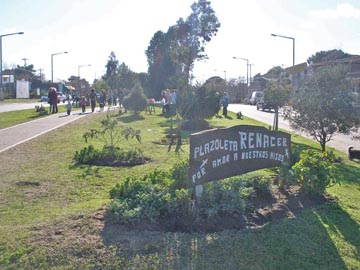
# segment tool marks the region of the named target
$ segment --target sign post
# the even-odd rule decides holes
[[[291,145],[291,135],[287,133],[279,131],[272,131],[260,126],[240,125],[227,128],[209,130],[191,134],[190,139],[190,153],[189,186],[195,186],[196,196],[201,196],[202,189],[201,185],[206,182],[218,180],[245,173],[265,168],[280,166],[282,163],[290,161]]]

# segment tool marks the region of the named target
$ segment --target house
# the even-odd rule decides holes
[[[300,89],[303,82],[306,77],[310,77],[315,73],[318,68],[326,66],[330,66],[340,64],[346,64],[350,65],[350,70],[349,74],[351,78],[356,91],[360,94],[360,55],[352,55],[352,56],[340,59],[315,63],[308,66],[307,63],[301,63],[301,64],[286,68],[285,71],[289,73],[294,86],[294,91],[298,91]]]

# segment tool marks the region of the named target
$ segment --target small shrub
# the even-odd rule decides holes
[[[110,192],[110,197],[113,199],[109,206],[108,213],[113,220],[122,223],[136,223],[141,217],[141,220],[152,221],[157,218],[168,214],[173,203],[171,202],[172,198],[170,192],[170,186],[172,182],[170,178],[170,173],[158,170],[156,170],[142,177],[127,177],[124,182],[115,186]]]
[[[141,150],[136,148],[132,150],[125,151],[118,147],[122,138],[127,140],[130,138],[136,138],[140,144],[141,140],[140,131],[126,126],[118,126],[118,121],[114,118],[109,110],[105,119],[101,120],[101,129],[91,129],[83,134],[83,137],[86,143],[90,139],[97,139],[104,143],[102,150],[97,150],[91,145],[79,151],[76,151],[74,158],[76,162],[80,164],[113,166],[128,165],[136,165],[145,163],[146,159]]]
[[[192,193],[194,189],[188,189],[187,171],[188,167],[188,160],[174,165],[170,171],[156,170],[148,174],[141,177],[128,177],[114,187],[110,192],[110,196],[112,200],[109,206],[107,214],[113,221],[121,223],[132,224],[139,222],[148,221],[152,222],[162,217],[178,219],[192,220],[194,221],[199,218],[215,218],[224,215],[242,214],[245,210],[252,209],[253,205],[252,201],[260,191],[265,192],[269,190],[270,181],[270,177],[260,176],[251,176],[247,175],[225,179],[221,181],[213,182],[204,184],[204,192],[202,197],[196,208],[196,212],[191,212]]]
[[[101,153],[92,146],[94,145],[89,145],[89,146],[84,148],[79,151],[76,151],[75,154],[74,158],[77,163],[82,164],[86,164],[91,165],[95,164],[96,161],[99,160],[100,154]]]
[[[186,160],[182,162],[177,164],[177,166],[174,166],[171,171],[172,179],[174,180],[171,188],[173,191],[179,189],[186,189],[188,186],[189,181],[188,178],[188,174],[189,164],[188,160]]]
[[[147,105],[147,98],[144,94],[143,88],[142,88],[141,84],[137,82],[132,90],[129,95],[126,96],[123,101],[123,105],[125,109],[133,111],[135,114],[139,114],[142,111],[144,111]]]
[[[300,186],[300,190],[306,193],[317,195],[323,194],[328,186],[335,183],[335,181],[333,173],[334,167],[332,163],[334,159],[334,154],[330,151],[326,152],[322,152],[311,149],[301,151],[300,160],[292,167],[297,181]]]

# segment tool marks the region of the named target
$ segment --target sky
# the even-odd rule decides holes
[[[18,65],[33,64],[37,72],[42,72],[47,80],[51,80],[51,54],[61,53],[53,56],[53,81],[66,80],[72,75],[87,79],[91,83],[105,73],[105,66],[112,51],[114,51],[119,62],[124,62],[133,72],[147,72],[148,67],[145,52],[154,34],[160,30],[165,32],[180,18],[186,19],[191,13],[191,5],[196,0],[10,0],[0,0],[0,35],[19,32],[25,34],[2,37],[2,47],[3,69]],[[258,73],[264,74],[274,66],[281,66],[285,68],[293,64],[293,39],[270,36],[274,34],[295,38],[295,64],[304,63],[309,57],[317,52],[335,49],[340,49],[346,53],[360,55],[360,0],[352,0],[211,0],[211,5],[221,25],[218,33],[205,47],[208,60],[196,61],[193,69],[194,81],[202,82],[213,76],[245,79],[247,74],[252,77]],[[232,57],[248,59],[249,69],[247,69],[247,61]]]

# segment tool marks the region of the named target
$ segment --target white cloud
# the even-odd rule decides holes
[[[360,18],[360,8],[353,7],[352,5],[347,3],[345,3],[337,5],[335,9],[331,9],[329,8],[321,10],[314,10],[309,13],[311,17],[322,19],[329,19],[350,18]]]

